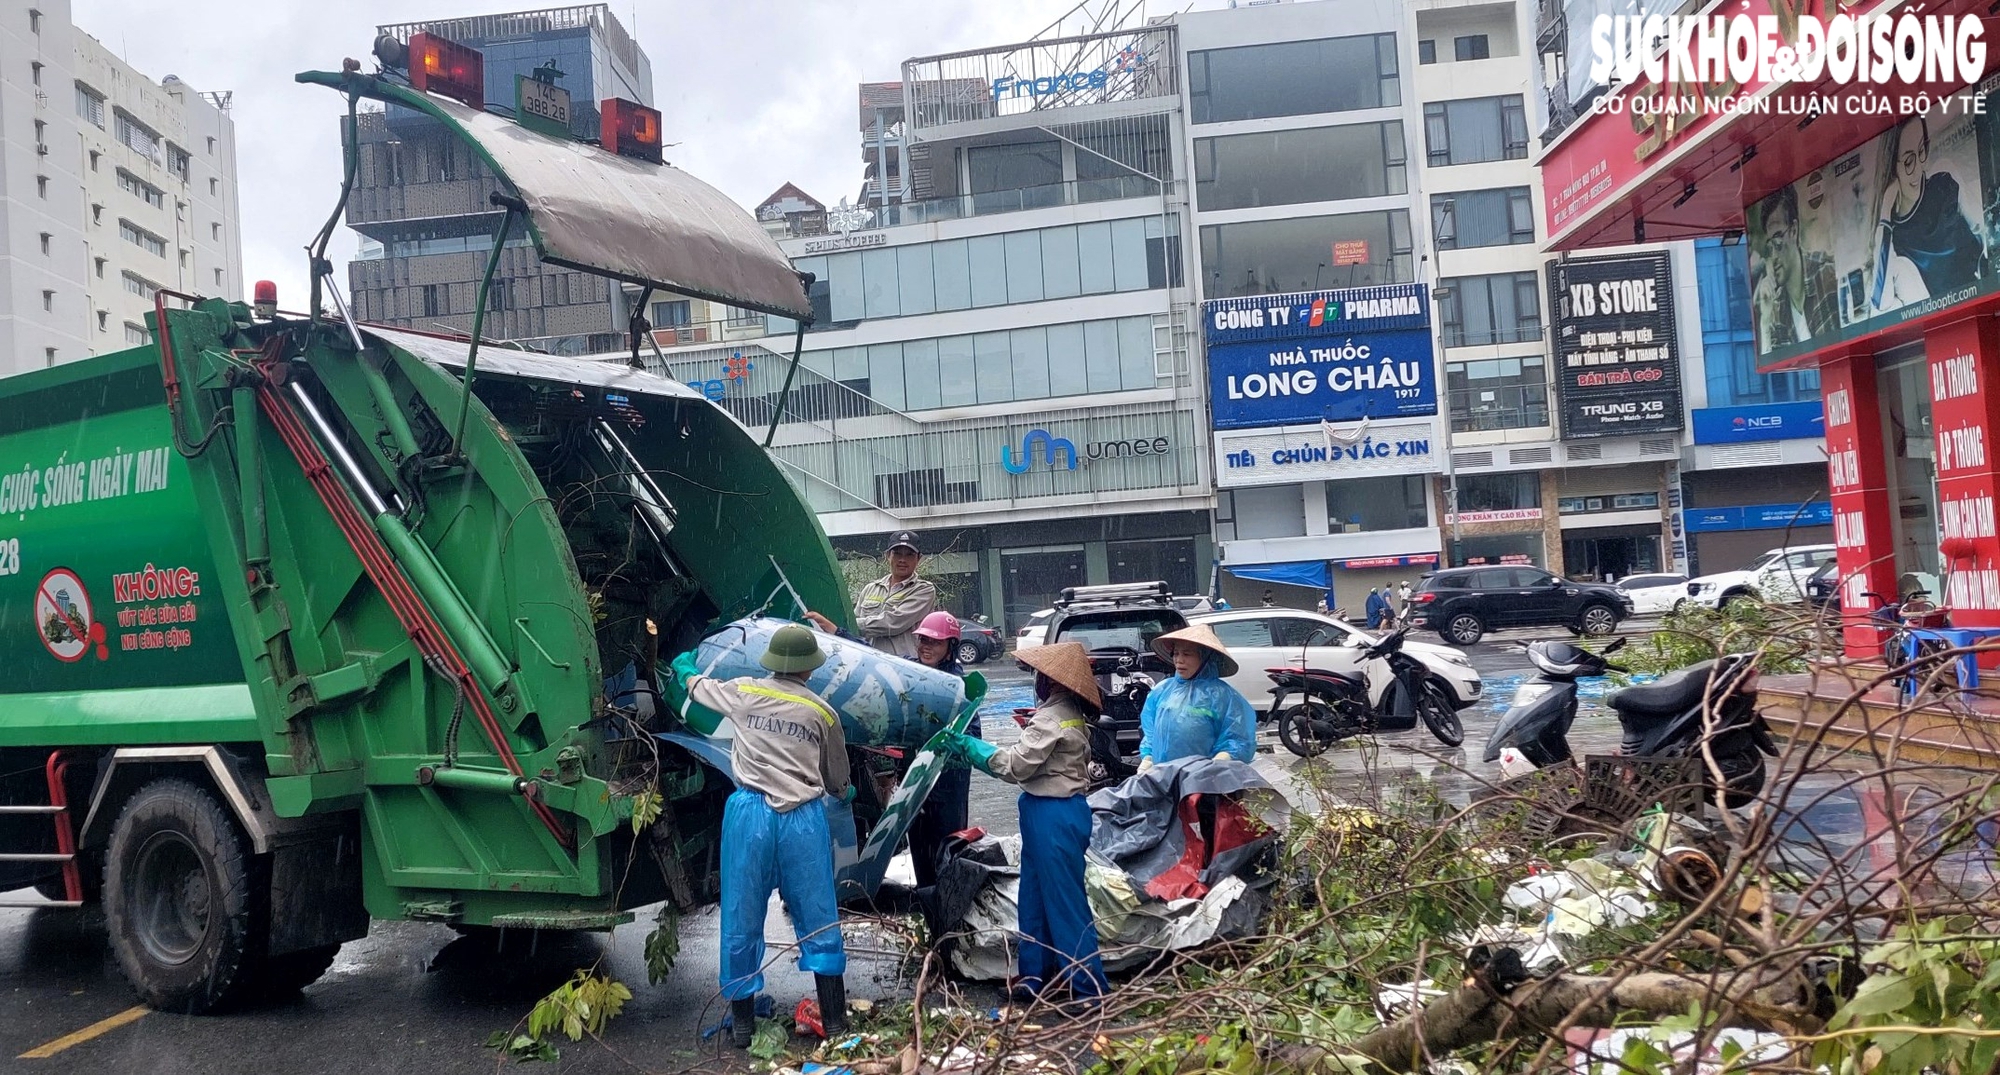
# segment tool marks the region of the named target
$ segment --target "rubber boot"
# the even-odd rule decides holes
[[[834,975],[815,975],[822,1027],[829,1042],[849,1033],[846,1001],[843,976]]]
[[[731,1001],[731,1032],[732,1042],[735,1047],[747,1049],[752,1043],[754,1037],[756,1004],[754,997]]]

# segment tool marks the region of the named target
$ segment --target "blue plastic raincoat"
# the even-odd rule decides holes
[[[1214,657],[1210,655],[1192,680],[1173,676],[1152,688],[1140,715],[1141,736],[1140,755],[1158,764],[1189,757],[1209,757],[1224,751],[1243,763],[1253,761],[1255,746],[1255,711],[1245,697],[1221,679]]]

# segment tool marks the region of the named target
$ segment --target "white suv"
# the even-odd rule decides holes
[[[1753,599],[1775,604],[1795,603],[1804,600],[1804,584],[1822,565],[1836,557],[1835,545],[1810,545],[1769,550],[1745,569],[1701,576],[1688,581],[1686,602],[1708,608],[1718,608],[1732,599]]]

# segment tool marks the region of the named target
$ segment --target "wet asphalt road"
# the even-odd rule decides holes
[[[105,944],[101,917],[94,912],[0,910],[0,1072],[290,1075],[415,1070],[432,1073],[492,1071],[499,1057],[481,1043],[523,1018],[533,1002],[578,968],[598,962],[635,992],[604,1044],[564,1045],[561,1070],[580,1072],[674,1071],[719,1057],[717,1042],[701,1043],[699,1029],[721,1018],[716,996],[717,917],[713,910],[683,921],[681,963],[664,984],[647,987],[641,949],[651,916],[609,934],[538,940],[531,934],[510,935],[497,953],[437,925],[377,922],[369,938],[347,945],[329,974],[293,1002],[225,1017],[193,1018],[140,1011]],[[1351,747],[1331,752],[1314,764],[1329,767],[1313,783],[1360,802],[1408,774],[1430,777],[1454,798],[1492,770],[1476,760],[1484,738],[1528,667],[1517,646],[1499,640],[1472,647],[1471,655],[1486,684],[1484,700],[1464,713],[1466,746],[1447,751],[1424,730],[1380,736],[1372,751]],[[849,925],[849,996],[875,999],[909,994],[896,944],[864,925]],[[994,686],[983,723],[988,739],[1004,744],[1017,738],[1011,707],[1029,704],[1028,679],[1004,658],[981,667]],[[998,834],[1017,832],[1016,789],[975,773],[970,804],[973,821]],[[1260,737],[1259,766],[1282,788],[1297,788],[1295,759],[1268,732]],[[1577,721],[1578,753],[1606,750],[1617,738],[1608,714],[1593,705]],[[810,994],[811,982],[782,958],[770,973],[768,990],[784,1005]],[[130,1020],[57,1050],[51,1044],[125,1012]],[[791,937],[776,902],[767,935],[775,945]],[[24,1060],[20,1055],[40,1048],[51,1055]]]

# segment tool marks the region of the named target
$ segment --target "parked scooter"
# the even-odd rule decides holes
[[[1364,649],[1359,663],[1385,659],[1396,681],[1392,713],[1380,713],[1370,704],[1371,688],[1360,668],[1353,672],[1305,667],[1303,653],[1299,664],[1265,670],[1275,685],[1271,709],[1277,720],[1280,739],[1288,750],[1301,757],[1315,757],[1340,739],[1387,730],[1407,730],[1420,720],[1447,747],[1463,743],[1463,728],[1454,706],[1421,660],[1403,652],[1403,640],[1412,628],[1403,627]],[[1287,698],[1294,693],[1300,696],[1297,703],[1287,708]]]
[[[1747,805],[1763,787],[1766,779],[1765,755],[1776,757],[1780,752],[1758,709],[1757,675],[1753,654],[1732,654],[1683,668],[1655,682],[1613,691],[1605,700],[1618,716],[1622,734],[1619,754],[1632,757],[1703,757],[1704,780],[1713,792],[1717,774],[1707,766],[1712,755],[1730,808]],[[1541,674],[1518,691],[1513,705],[1489,738],[1484,759],[1494,762],[1511,746],[1539,768],[1568,761],[1572,756],[1566,737],[1576,712],[1578,679],[1626,669],[1609,661],[1607,656],[1623,645],[1622,638],[1598,655],[1561,641],[1536,642],[1528,647],[1529,658]]]
[[[1538,769],[1573,759],[1566,737],[1578,709],[1578,679],[1628,671],[1625,667],[1611,662],[1608,658],[1627,643],[1620,637],[1598,654],[1566,641],[1537,641],[1526,646],[1526,655],[1539,674],[1518,688],[1510,707],[1489,736],[1483,759],[1489,763],[1499,760],[1506,749],[1512,747]]]

